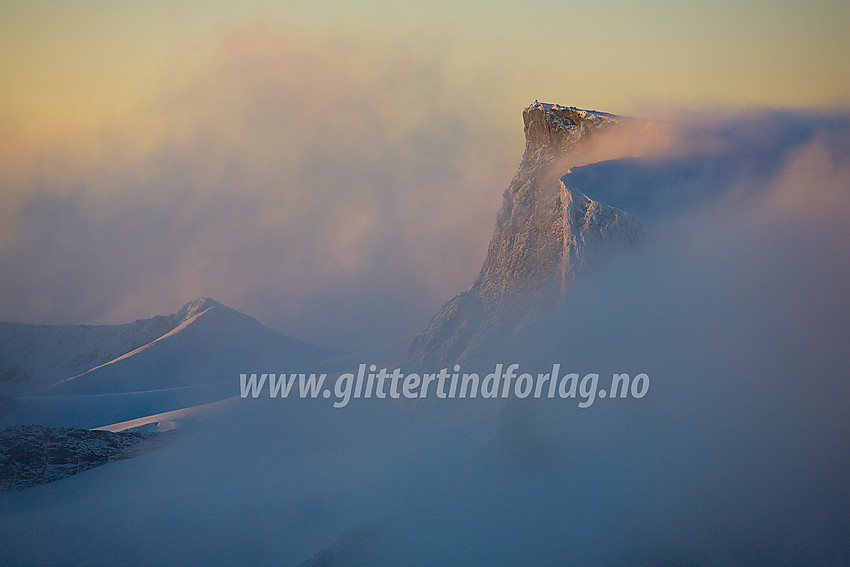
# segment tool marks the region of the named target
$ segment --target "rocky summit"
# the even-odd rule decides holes
[[[446,302],[423,332],[413,340],[406,363],[413,368],[438,368],[457,363],[481,363],[487,361],[509,342],[515,333],[530,325],[538,314],[561,301],[575,285],[577,274],[607,249],[635,243],[640,237],[640,226],[625,212],[596,201],[567,187],[560,178],[570,170],[570,156],[582,151],[601,132],[620,128],[625,120],[610,114],[537,102],[524,109],[523,117],[526,146],[516,174],[505,192],[483,267],[471,288]]]

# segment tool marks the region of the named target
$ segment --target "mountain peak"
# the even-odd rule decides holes
[[[620,120],[614,115],[602,112],[535,101],[524,109],[523,114],[524,128],[527,145],[527,149],[549,149],[559,153],[570,151],[592,135],[594,131],[603,129],[620,124]]]
[[[290,367],[297,368],[309,363],[332,358],[342,353],[336,350],[298,340],[268,328],[252,317],[207,297],[200,297],[184,305],[176,314],[155,317],[167,324],[162,327],[163,333],[146,343],[106,362],[59,381],[43,391],[53,395],[116,394],[130,392],[145,392],[220,383],[250,368]]]
[[[178,320],[183,321],[214,307],[221,308],[227,308],[224,305],[208,297],[200,297],[187,303],[180,309],[176,315]]]
[[[561,157],[578,150],[598,131],[621,125],[621,120],[610,114],[535,101],[523,111],[526,148],[517,172],[504,194],[484,264],[472,287],[446,303],[411,346],[407,361],[412,365],[435,368],[458,361],[481,361],[500,344],[569,294],[580,272],[608,248],[631,244],[639,238],[640,230],[628,214],[569,189],[561,179],[569,162]]]

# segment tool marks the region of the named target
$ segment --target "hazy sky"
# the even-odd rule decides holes
[[[40,322],[120,322],[174,311],[193,297],[209,295],[295,336],[343,347],[359,346],[418,330],[441,303],[470,285],[483,259],[498,203],[523,150],[521,108],[536,99],[627,114],[652,114],[665,107],[846,107],[850,99],[849,5],[846,1],[800,2],[440,2],[1,2],[0,28],[0,319]]]
[[[368,38],[399,42],[426,51],[442,51],[442,63],[458,75],[486,73],[499,80],[497,97],[513,105],[537,98],[624,112],[639,103],[674,101],[790,105],[842,103],[850,96],[850,76],[846,69],[850,40],[845,32],[850,21],[850,6],[843,0],[804,2],[799,1],[639,2],[458,2],[440,0],[428,2],[230,2],[226,1],[160,2],[3,2],[0,23],[0,71],[3,78],[2,100],[4,111],[47,131],[138,111],[138,104],[151,96],[166,77],[186,72],[207,58],[223,34],[245,25],[265,23],[283,33],[304,32],[306,43],[328,35],[357,43]]]

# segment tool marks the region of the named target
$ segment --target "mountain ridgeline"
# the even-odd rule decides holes
[[[488,364],[507,351],[510,344],[542,314],[561,302],[574,288],[578,274],[607,250],[635,244],[641,237],[640,225],[625,212],[590,199],[584,194],[567,187],[560,178],[570,169],[570,156],[584,149],[602,132],[622,127],[624,120],[610,114],[536,102],[525,108],[523,115],[526,146],[516,174],[505,192],[485,261],[472,287],[445,303],[423,332],[414,339],[405,362],[409,368],[434,369],[457,363]]]
[[[199,298],[184,305],[177,313],[145,319],[122,325],[33,325],[18,323],[0,322],[0,395],[20,396],[43,392],[53,396],[70,395],[113,394],[175,388],[232,380],[239,372],[254,366],[294,368],[340,355],[341,351],[295,339],[266,327],[253,318],[208,298]]]

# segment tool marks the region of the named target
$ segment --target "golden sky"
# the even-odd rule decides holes
[[[138,110],[167,83],[178,79],[206,61],[226,33],[245,25],[267,24],[285,34],[298,31],[304,41],[332,37],[351,42],[382,40],[438,53],[451,81],[472,75],[486,75],[493,97],[515,106],[539,99],[624,113],[642,105],[692,104],[801,106],[846,104],[850,98],[850,4],[844,0],[799,1],[629,2],[606,0],[595,2],[528,2],[484,1],[266,2],[199,1],[167,2],[88,1],[66,2],[2,1],[0,24],[0,101],[4,122],[13,121],[28,135],[55,135],[94,128]],[[457,85],[458,97],[470,85]]]

